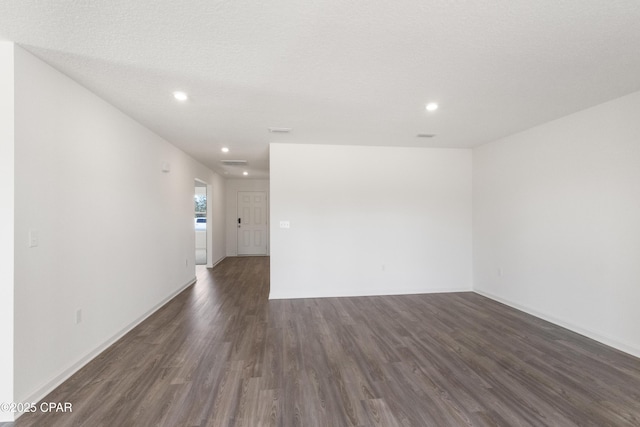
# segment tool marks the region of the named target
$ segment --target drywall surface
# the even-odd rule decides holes
[[[482,293],[634,354],[640,355],[640,261],[640,92],[629,95],[480,147],[473,150],[474,208],[474,289]]]
[[[269,180],[257,179],[227,179],[225,187],[226,199],[226,231],[227,229],[226,240],[227,256],[237,256],[237,235],[238,231],[237,226],[237,195],[238,191],[262,191],[269,192]],[[268,237],[267,254],[269,254],[269,239]]]
[[[214,173],[89,91],[22,49],[16,47],[16,111],[15,302],[15,397],[17,401],[31,401],[57,384],[111,342],[186,286],[195,280],[194,189],[194,178],[216,183]],[[28,248],[29,236],[36,236],[37,246]],[[216,215],[223,216],[223,206]]]
[[[471,150],[313,145],[271,144],[270,152],[271,190],[271,298],[288,298],[401,294],[471,290]],[[280,221],[288,221],[291,228],[281,228]]]
[[[226,257],[226,234],[225,223],[226,213],[225,180],[217,174],[214,174],[212,183],[207,187],[210,193],[208,197],[208,211],[213,213],[213,217],[211,221],[211,225],[208,224],[207,231],[212,233],[211,239],[213,243],[210,247],[208,254],[208,267],[212,267]]]
[[[13,402],[13,372],[14,310],[13,304],[14,294],[14,123],[14,45],[9,42],[0,41],[0,237],[0,349],[0,402]],[[0,422],[13,421],[13,412],[3,412],[0,408]]]

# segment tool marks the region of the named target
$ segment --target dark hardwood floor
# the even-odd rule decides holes
[[[268,301],[269,257],[228,258],[213,270],[198,269],[198,281],[47,396],[44,401],[73,403],[73,413],[22,415],[15,426],[333,426],[610,426],[640,426],[640,360],[473,293]]]

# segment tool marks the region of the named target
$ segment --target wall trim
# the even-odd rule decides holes
[[[207,268],[213,268],[215,267],[227,258],[226,254],[225,256],[220,257],[216,262],[213,262],[211,266],[207,265]]]
[[[376,290],[362,290],[361,292],[340,294],[324,294],[320,292],[314,294],[290,292],[280,293],[275,293],[271,291],[269,295],[269,300],[284,299],[294,299],[317,298],[332,298],[355,297],[380,296],[405,295],[416,295],[421,294],[444,293],[467,292],[473,292],[472,287],[458,287],[454,288],[415,289],[385,290],[386,291]]]
[[[108,339],[102,344],[98,346],[44,385],[23,399],[18,400],[22,402],[39,402],[43,399],[56,388],[91,361],[129,332],[189,287],[196,283],[197,278],[195,277],[182,285],[176,290],[135,320]],[[23,413],[15,413],[15,420]]]
[[[474,289],[473,292],[523,312],[574,332],[625,353],[640,358],[640,349],[595,332],[536,310],[485,291]]]

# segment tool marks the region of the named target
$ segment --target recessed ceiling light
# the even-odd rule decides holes
[[[222,146],[221,151],[225,153],[229,152],[229,148],[227,147],[223,147]]]
[[[244,171],[243,174],[245,176],[247,176],[249,173],[246,171]]]
[[[436,136],[435,134],[424,133],[420,133],[416,135],[416,136],[420,138],[432,138]]]
[[[275,127],[269,127],[268,130],[272,133],[287,133],[291,132],[291,128],[279,127],[281,128]]]
[[[426,110],[432,112],[430,111],[434,111],[438,109],[438,104],[433,102],[426,104]]]
[[[188,95],[184,92],[180,91],[177,91],[173,92],[173,95],[176,100],[183,102],[187,100],[188,99]]]

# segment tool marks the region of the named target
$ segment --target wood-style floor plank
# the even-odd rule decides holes
[[[473,293],[268,301],[269,258],[263,257],[228,258],[211,271],[199,266],[198,281],[50,393],[43,401],[72,402],[74,412],[53,414],[36,413],[23,415],[14,426],[195,426],[318,426],[640,426],[640,359],[636,358]]]

